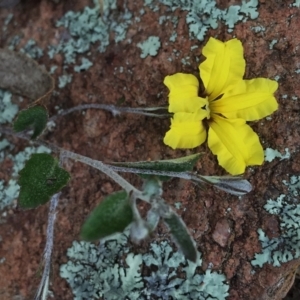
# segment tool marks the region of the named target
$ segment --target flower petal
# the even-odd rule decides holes
[[[235,38],[224,43],[214,38],[210,38],[206,45],[203,48],[202,52],[206,59],[199,67],[200,71],[200,75],[206,90],[206,92],[210,100],[213,100],[225,92],[229,86],[234,85],[236,81],[242,79],[245,71],[245,61],[243,57],[243,48],[241,42]]]
[[[202,98],[198,96],[199,82],[197,78],[191,74],[177,73],[173,75],[166,76],[164,80],[164,84],[168,87],[170,91],[169,98],[169,112],[183,112],[192,113],[196,111],[200,108],[208,104],[207,99]]]
[[[273,94],[278,89],[278,83],[275,81],[263,78],[256,78],[258,79],[247,80],[243,80],[239,82],[234,89],[231,90],[224,94],[222,98],[210,103],[210,108],[213,113],[219,113],[228,118],[241,118],[247,121],[251,121],[260,119],[269,115],[278,109],[278,104]]]
[[[194,148],[198,146],[203,143],[206,139],[206,131],[201,121],[201,117],[202,112],[195,113],[175,113],[173,119],[171,119],[171,128],[166,134],[164,138],[164,143],[174,149],[179,148],[183,148],[187,149]]]
[[[217,155],[219,164],[228,172],[233,175],[237,175],[242,173],[245,171],[245,167],[249,165],[262,165],[264,158],[264,153],[257,134],[241,119],[226,119],[215,115],[214,118],[210,125],[210,128],[208,134],[208,145],[213,154]]]

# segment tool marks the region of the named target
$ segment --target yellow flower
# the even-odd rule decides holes
[[[174,149],[179,148],[193,148],[198,146],[208,139],[208,146],[217,157],[220,165],[233,175],[242,174],[248,165],[262,165],[264,158],[264,153],[258,137],[246,123],[246,121],[258,120],[271,114],[278,108],[278,103],[273,95],[279,86],[276,81],[263,78],[248,80],[243,80],[245,69],[245,61],[243,57],[243,47],[239,40],[233,39],[224,43],[211,37],[203,49],[203,55],[207,58],[199,67],[201,79],[205,88],[203,97],[199,97],[199,83],[197,78],[190,74],[178,73],[165,77],[164,83],[169,89],[169,112],[174,113],[171,123],[171,128],[164,137],[164,143]],[[207,139],[206,124],[209,126]]]

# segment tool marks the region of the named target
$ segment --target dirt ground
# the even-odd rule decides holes
[[[117,43],[111,33],[111,42],[102,54],[97,49],[97,42],[90,47],[88,59],[94,64],[83,72],[74,72],[73,65],[65,65],[63,53],[56,53],[52,59],[47,54],[49,45],[58,45],[68,34],[66,30],[54,25],[68,10],[79,11],[92,3],[86,0],[69,1],[33,0],[24,0],[12,8],[0,8],[0,47],[5,48],[12,44],[13,37],[20,36],[20,42],[14,48],[19,51],[32,38],[44,53],[35,59],[49,71],[52,65],[58,66],[53,75],[56,85],[48,107],[50,115],[54,115],[58,109],[65,109],[84,103],[102,103],[133,107],[166,106],[168,92],[163,83],[164,76],[177,72],[185,72],[197,75],[198,64],[196,60],[210,35],[224,41],[236,36],[243,42],[247,66],[245,78],[265,77],[279,80],[279,89],[276,95],[280,106],[270,120],[261,120],[250,125],[259,135],[264,148],[273,148],[282,153],[288,148],[291,155],[289,159],[276,159],[259,167],[248,168],[244,176],[254,187],[253,191],[240,199],[209,187],[202,189],[187,181],[174,179],[164,185],[164,198],[173,205],[180,200],[182,205],[178,212],[191,230],[199,251],[203,253],[203,269],[210,265],[215,270],[225,274],[230,287],[228,300],[267,299],[283,299],[292,285],[300,260],[293,260],[278,267],[266,264],[252,272],[251,261],[256,253],[262,252],[257,232],[260,227],[272,238],[280,236],[279,218],[265,211],[263,207],[268,199],[275,199],[287,190],[282,181],[300,173],[300,129],[299,106],[300,90],[298,70],[300,66],[300,9],[291,5],[294,1],[259,1],[257,19],[238,22],[231,33],[222,22],[217,29],[209,29],[203,42],[190,39],[185,17],[186,13],[178,9],[171,13],[161,3],[158,11],[152,11],[141,1],[127,0],[127,9],[132,12],[132,21],[127,30],[125,39]],[[85,114],[76,112],[58,120],[53,131],[46,132],[43,138],[59,146],[95,159],[111,161],[127,161],[168,159],[199,152],[205,153],[196,165],[197,171],[204,175],[226,175],[225,171],[218,165],[216,159],[205,144],[194,150],[174,151],[163,144],[162,140],[170,124],[170,120],[127,114],[114,116],[109,112],[89,109]],[[0,264],[0,299],[32,299],[40,280],[39,273],[44,248],[47,222],[48,204],[33,210],[23,211],[15,206],[7,208],[6,215],[1,217],[0,232],[0,258],[5,256],[5,261]],[[67,261],[66,251],[79,236],[81,225],[88,214],[103,197],[120,187],[99,171],[69,160],[66,168],[73,177],[63,192],[58,206],[50,288],[54,295],[54,299],[65,300],[74,299],[68,283],[59,276],[59,267]],[[141,58],[141,51],[136,45],[150,36],[159,36],[161,43],[157,55]],[[161,15],[178,16],[177,39],[173,42],[168,41],[174,26],[169,22],[159,24],[158,19]],[[157,234],[138,246],[134,246],[135,252],[146,252],[152,240],[165,234],[166,230],[162,225]],[[7,158],[0,165],[2,179],[8,180],[13,163]],[[222,233],[222,226],[229,226],[231,233],[223,246],[212,237]],[[6,136],[14,146],[13,155],[28,145],[14,137]],[[286,299],[299,299],[299,277]],[[58,87],[59,77],[66,73],[72,76],[72,81],[62,88]],[[133,175],[123,175],[136,186],[141,185],[141,180]],[[124,1],[119,1],[114,14],[123,14]],[[146,10],[138,24],[133,21],[141,9]],[[75,64],[80,65],[82,55],[77,54]],[[8,14],[13,14],[13,19],[5,26]],[[189,56],[190,64],[183,64],[181,60]],[[19,105],[24,109],[28,103],[26,99]],[[218,5],[226,7],[225,1],[217,1]],[[242,1],[228,1],[234,5]],[[257,26],[265,29],[257,32]],[[190,50],[196,44],[196,50]]]

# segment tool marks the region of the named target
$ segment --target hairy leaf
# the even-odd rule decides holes
[[[16,120],[13,125],[14,131],[19,132],[29,128],[30,127],[32,127],[34,131],[31,137],[33,139],[34,139],[40,135],[45,128],[47,123],[48,118],[48,114],[46,109],[44,107],[40,106],[34,106],[20,112]]]
[[[185,225],[182,220],[178,215],[173,212],[169,217],[164,217],[164,221],[168,226],[178,246],[182,251],[185,257],[191,261],[195,263],[198,257],[197,252],[195,245],[195,244]]]
[[[233,195],[240,196],[250,192],[252,188],[251,184],[246,180],[240,177],[226,176],[201,176],[197,175],[199,176],[193,176],[192,179],[195,183],[206,183],[212,185],[217,188]]]
[[[112,165],[120,167],[129,168],[140,169],[141,171],[140,175],[145,178],[148,178],[154,175],[149,174],[144,174],[141,170],[158,171],[181,172],[191,171],[201,155],[200,153],[195,154],[175,159],[165,160],[151,161],[129,162],[119,162],[109,163]],[[167,180],[171,177],[163,176],[157,176],[162,180]]]
[[[38,154],[33,154],[30,159],[26,162],[25,166],[19,173],[20,177],[18,182],[20,186],[19,205],[23,208],[34,208],[39,205],[44,204],[49,200],[50,200],[51,196],[58,192],[66,185],[70,178],[69,173],[63,169],[58,166],[58,161],[49,154],[40,153]]]
[[[118,232],[122,232],[133,220],[133,214],[132,209],[129,202],[129,198],[128,194],[124,191],[121,191],[108,195],[93,211],[84,224],[81,231],[81,236],[84,240],[91,241],[100,239]]]

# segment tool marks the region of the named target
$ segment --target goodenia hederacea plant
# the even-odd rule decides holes
[[[178,73],[165,77],[164,83],[169,89],[169,112],[174,113],[171,122],[171,128],[164,137],[164,143],[174,149],[179,148],[194,148],[200,145],[207,139],[208,145],[211,150],[217,157],[220,165],[233,175],[242,174],[248,165],[262,165],[264,158],[264,153],[258,137],[245,121],[254,121],[265,117],[277,110],[278,104],[273,94],[279,86],[276,81],[264,78],[259,78],[248,80],[243,79],[245,71],[245,61],[243,57],[243,48],[241,42],[237,39],[233,39],[224,43],[211,37],[204,47],[202,52],[206,59],[199,66],[200,74],[205,90],[203,94],[199,96],[199,80],[191,74]],[[206,128],[208,126],[208,134]]]
[[[31,98],[38,98],[30,108],[21,112],[15,122],[13,127],[17,134],[9,128],[0,126],[0,132],[29,140],[33,138],[35,144],[48,146],[54,152],[58,153],[59,161],[49,154],[34,154],[26,163],[24,169],[19,172],[20,195],[18,204],[23,208],[34,208],[51,200],[47,231],[47,241],[45,249],[45,266],[41,283],[35,299],[46,299],[48,291],[55,217],[55,212],[61,189],[68,183],[70,176],[62,167],[65,159],[72,159],[86,164],[104,173],[112,179],[121,187],[122,191],[106,196],[94,210],[84,224],[81,231],[82,238],[89,240],[100,239],[130,227],[132,240],[139,241],[155,230],[159,221],[162,220],[170,230],[172,236],[186,257],[194,262],[198,259],[197,250],[193,239],[184,223],[163,198],[163,181],[175,177],[193,181],[199,184],[207,183],[235,195],[242,195],[250,191],[252,187],[248,181],[235,177],[202,176],[192,171],[201,155],[195,154],[180,158],[164,160],[114,163],[108,164],[61,148],[37,137],[45,130],[48,119],[48,114],[42,103],[52,91],[53,79],[45,74],[43,95],[27,89],[32,85],[23,85],[18,81],[3,81],[6,85],[11,86],[13,91],[27,95]],[[210,125],[209,144],[213,152],[218,148],[228,151],[226,139],[215,146],[211,146],[214,133],[218,139],[220,134],[234,133],[235,125],[242,124],[235,129],[241,131],[240,138],[245,139],[249,131],[254,134],[250,128],[244,130],[245,120],[250,120],[267,115],[277,108],[277,103],[272,94],[277,87],[271,81],[267,84],[264,79],[253,81],[245,81],[241,79],[245,68],[240,41],[234,40],[224,43],[212,39],[204,49],[204,53],[207,57],[207,63],[200,66],[207,95],[202,98],[198,96],[199,81],[192,75],[179,73],[165,78],[165,82],[170,90],[170,101],[169,112],[174,113],[171,130],[166,135],[165,142],[174,148],[192,148],[202,143],[207,136],[201,121],[206,118]],[[123,112],[141,114],[153,117],[166,117],[171,115],[159,112],[166,107],[142,108],[119,108],[111,105],[99,104],[85,104],[65,111],[59,116],[53,116],[52,120],[77,110],[88,109],[103,109],[111,111],[113,115]],[[144,184],[139,190],[116,172],[129,172],[139,174],[144,180]],[[148,202],[150,206],[145,218],[140,215],[137,203],[137,199]],[[244,104],[232,106],[230,101],[239,100],[241,95],[251,104],[251,108]],[[253,161],[244,159],[244,148],[251,144],[244,142],[237,147],[242,150],[243,167]],[[222,60],[224,72],[222,76],[216,71]],[[247,97],[250,93],[258,99],[255,105]],[[252,147],[257,147],[258,137],[250,135],[250,139],[255,140]],[[240,55],[234,66],[230,61]],[[228,143],[237,140],[235,136],[228,139]],[[230,173],[238,173],[236,169],[228,168]],[[222,123],[231,125],[231,132]],[[232,158],[222,154],[223,160]],[[29,129],[33,129],[33,134],[30,139]],[[42,74],[39,71],[35,77],[40,78]],[[235,165],[231,162],[223,165]],[[2,57],[0,51],[0,60],[7,56]],[[218,126],[222,127],[219,133]],[[217,81],[219,86],[214,86]]]

